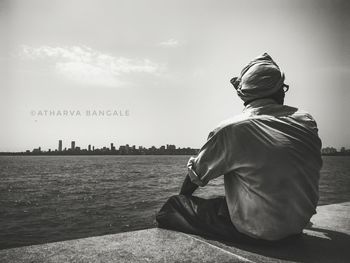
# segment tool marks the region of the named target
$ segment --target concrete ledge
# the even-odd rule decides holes
[[[317,209],[318,213],[312,218],[313,226],[306,230],[302,236],[298,239],[271,246],[233,244],[210,240],[200,237],[172,231],[159,229],[152,229],[95,237],[16,248],[4,250],[0,250],[0,262],[349,262],[350,256],[349,246],[350,242],[350,202],[339,204],[322,206]]]
[[[209,244],[203,241],[193,238],[189,235],[177,232],[154,228],[152,229],[109,235],[66,241],[10,249],[0,251],[0,262],[100,262],[198,262],[213,262],[213,258],[219,262],[242,262],[239,256],[236,256],[229,252]]]
[[[209,243],[232,253],[237,254],[253,262],[333,262],[350,262],[350,251],[349,247],[350,241],[350,202],[321,206],[317,208],[317,214],[313,216],[311,220],[312,224],[309,228],[305,229],[303,234],[300,238],[292,240],[272,246],[246,245],[225,243],[213,240],[205,240]]]

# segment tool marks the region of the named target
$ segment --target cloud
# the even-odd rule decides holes
[[[119,81],[117,77],[109,71],[104,69],[100,67],[95,66],[88,63],[76,62],[66,62],[64,63],[57,63],[55,67],[58,74],[71,80],[75,81],[79,83],[90,85],[113,86],[121,86],[124,82]]]
[[[60,47],[44,46],[38,47],[22,46],[21,52],[21,56],[26,59],[39,60],[43,60],[54,65],[56,73],[66,78],[83,84],[109,86],[122,86],[123,84],[121,77],[127,74],[138,73],[157,75],[161,74],[165,67],[148,59],[134,59],[123,57],[117,57],[97,51],[85,46]]]
[[[170,39],[159,43],[159,46],[164,47],[172,48],[176,48],[176,47],[180,46],[180,42],[178,40],[174,39]]]

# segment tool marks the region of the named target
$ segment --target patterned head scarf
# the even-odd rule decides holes
[[[246,66],[242,69],[240,76],[235,78],[231,79],[231,82],[236,89],[239,97],[245,102],[267,97],[273,94],[282,88],[286,87],[288,91],[289,86],[284,83],[285,78],[284,74],[273,60],[269,54],[265,53],[258,57],[253,60]]]

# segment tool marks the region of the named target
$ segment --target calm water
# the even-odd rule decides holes
[[[154,226],[155,214],[169,196],[177,193],[186,171],[187,156],[43,156],[39,157],[21,156],[0,156],[0,248],[4,248],[84,237],[146,228]],[[321,176],[320,187],[320,204],[325,204],[350,201],[350,157],[324,157],[324,163]],[[197,194],[201,196],[224,195],[223,177],[213,181],[210,186],[200,190]]]

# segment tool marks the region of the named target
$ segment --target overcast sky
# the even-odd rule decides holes
[[[201,147],[210,131],[223,120],[241,112],[244,107],[229,83],[230,78],[238,74],[243,66],[256,56],[268,51],[286,74],[286,81],[290,86],[285,103],[305,110],[312,114],[317,121],[323,146],[350,147],[349,103],[350,99],[350,22],[348,1],[233,1],[203,0],[145,1],[119,0],[41,1],[26,0],[20,1],[0,1],[0,117],[1,123],[0,151],[20,151],[40,146],[44,149],[57,149],[58,140],[62,138],[64,147],[69,147],[70,140],[76,140],[76,145],[86,148],[89,143],[97,147],[108,146],[111,141],[118,146],[126,143],[146,146],[172,144],[182,147]],[[129,111],[129,116],[86,116],[86,110],[108,110]],[[80,111],[81,116],[37,116],[40,110],[62,111]]]

